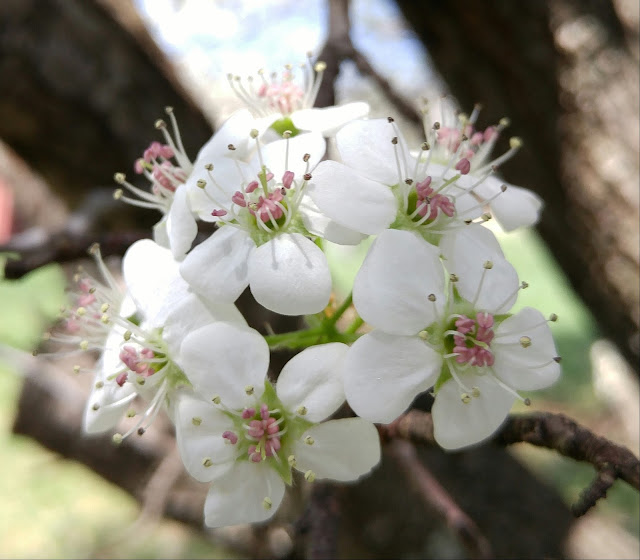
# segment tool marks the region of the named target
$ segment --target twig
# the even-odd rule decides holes
[[[597,475],[592,485],[583,492],[579,500],[572,509],[576,516],[582,515],[595,505],[596,501],[605,496],[606,492],[617,479],[623,480],[636,489],[640,491],[640,462],[631,451],[595,434],[563,415],[548,413],[535,413],[510,416],[507,422],[495,439],[496,442],[505,445],[520,442],[525,442],[555,450],[562,454],[575,460],[591,463],[596,469]]]
[[[582,515],[595,505],[596,501],[605,496],[606,492],[616,479],[621,479],[640,491],[640,461],[631,451],[595,434],[563,415],[550,413],[533,413],[509,416],[502,427],[493,438],[494,443],[502,445],[524,442],[554,450],[565,456],[575,460],[592,464],[598,473],[592,485],[583,492],[580,499],[572,508],[576,516]],[[430,413],[413,410],[401,416],[391,424],[378,426],[381,438],[387,441],[397,438],[405,439],[417,443],[432,445],[436,443],[433,434],[433,422]]]
[[[340,64],[347,59],[352,60],[362,75],[371,77],[380,88],[389,101],[400,113],[411,121],[421,126],[422,119],[418,111],[399,94],[391,85],[389,81],[376,71],[365,56],[353,46],[350,36],[349,0],[329,0],[328,37],[318,57],[326,64],[323,81],[316,100],[316,106],[323,107],[335,104],[335,82],[338,76]]]
[[[390,451],[405,476],[418,491],[422,500],[443,515],[450,529],[454,532],[468,552],[471,558],[492,558],[492,550],[489,542],[474,522],[460,507],[441,485],[420,460],[413,445],[407,441],[395,440],[389,446]]]

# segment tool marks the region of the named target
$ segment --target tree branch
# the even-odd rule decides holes
[[[590,463],[596,468],[597,476],[591,486],[584,491],[580,499],[573,507],[573,511],[576,516],[582,515],[595,505],[596,501],[605,496],[606,492],[616,479],[621,479],[640,491],[640,462],[631,451],[593,433],[562,414],[544,413],[510,415],[503,426],[492,439],[498,445],[508,445],[521,442],[526,442],[536,446],[552,449],[565,456],[578,461]],[[432,445],[436,444],[433,432],[433,421],[430,413],[413,410],[401,416],[389,425],[379,425],[378,429],[382,439],[387,441],[398,438],[418,443]]]
[[[389,446],[392,454],[405,476],[418,491],[422,500],[442,515],[445,519],[449,527],[456,535],[468,552],[471,558],[479,558],[484,559],[493,557],[490,544],[472,519],[467,515],[418,458],[415,447],[408,442],[396,439]]]

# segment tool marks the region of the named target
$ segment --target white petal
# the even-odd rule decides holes
[[[97,365],[97,370],[91,392],[88,398],[83,417],[83,430],[87,433],[100,433],[115,428],[123,417],[129,405],[136,395],[134,387],[129,382],[120,387],[113,379],[109,380],[112,375],[123,367],[119,357],[121,343],[123,342],[123,333],[121,329],[116,328],[111,330],[105,342],[105,349]]]
[[[557,352],[551,331],[544,317],[538,310],[527,307],[502,322],[495,331],[495,337],[491,345],[495,358],[493,369],[494,373],[510,387],[520,390],[535,390],[547,387],[556,382],[561,372],[561,366],[552,359],[557,356]],[[525,348],[521,345],[520,340],[523,336],[529,337],[531,345]]]
[[[504,231],[511,231],[520,227],[527,227],[535,225],[538,222],[543,205],[542,199],[535,193],[527,189],[511,185],[507,185],[507,190],[491,202],[490,206],[492,214]]]
[[[236,161],[228,157],[220,157],[202,163],[196,162],[194,168],[185,185],[188,192],[188,201],[191,211],[201,220],[211,222],[219,220],[211,215],[214,209],[221,209],[228,210],[232,206],[231,199],[234,193],[240,189],[244,179],[243,172],[247,177],[253,174],[245,163]],[[204,189],[198,186],[198,181],[205,181]],[[213,169],[210,171],[204,166],[213,164]]]
[[[366,117],[369,112],[369,105],[364,102],[355,102],[340,106],[306,109],[293,112],[290,117],[296,127],[301,130],[309,130],[322,133],[326,137],[333,136],[339,129],[347,123],[355,119]]]
[[[343,163],[368,178],[389,186],[397,184],[408,177],[399,177],[396,159],[396,148],[400,153],[403,142],[397,129],[385,119],[374,119],[370,120],[356,120],[346,125],[336,133],[336,141],[339,153]],[[398,137],[399,142],[396,147],[392,143],[393,137]],[[413,163],[408,168],[413,172]]]
[[[355,307],[362,318],[371,325],[391,334],[413,335],[417,333],[436,320],[437,312],[444,304],[444,275],[437,248],[429,244],[410,232],[398,230],[386,230],[379,235],[372,245],[355,279],[353,289],[353,299]],[[436,303],[428,301],[428,294],[435,294]]]
[[[284,315],[299,315],[317,313],[327,306],[331,292],[331,277],[326,257],[320,248],[301,234],[281,234],[259,247],[250,255],[248,266],[248,277],[252,294],[259,303],[268,309]]]
[[[213,528],[244,523],[254,523],[264,521],[272,517],[277,510],[284,496],[285,486],[277,472],[264,463],[252,463],[241,461],[236,463],[230,472],[213,483],[207,496],[204,508],[205,520],[206,525]],[[267,497],[271,506],[267,509],[264,504]]]
[[[337,410],[345,399],[341,365],[348,348],[345,344],[337,343],[330,343],[307,348],[292,358],[284,367],[279,375],[276,388],[279,399],[288,410],[294,412],[300,407],[305,407],[307,411],[304,418],[312,422],[320,422]]]
[[[188,289],[169,311],[167,314],[162,333],[163,339],[167,344],[170,354],[174,360],[177,360],[182,342],[188,334],[201,327],[217,321],[225,321],[247,326],[243,316],[233,304],[216,304],[204,299]]]
[[[173,302],[178,301],[186,289],[185,285],[178,272],[178,265],[171,252],[148,239],[142,239],[130,246],[123,258],[123,273],[126,286],[138,309],[143,315],[144,319],[153,326],[162,326],[166,317],[166,312],[170,309]]]
[[[209,141],[203,146],[198,154],[194,168],[201,166],[213,161],[217,157],[230,155],[236,158],[245,158],[255,146],[255,140],[250,135],[253,129],[259,130],[259,136],[270,126],[273,120],[255,119],[246,108],[233,113],[223,124]],[[228,148],[228,144],[233,144],[236,149],[232,152]]]
[[[197,234],[197,225],[188,203],[188,189],[184,184],[177,188],[168,214],[166,227],[172,253],[175,259],[182,259],[190,248]]]
[[[203,327],[191,333],[185,338],[181,348],[180,365],[197,392],[207,401],[218,395],[225,406],[236,409],[242,409],[249,400],[253,401],[262,394],[269,361],[269,348],[263,337],[255,330],[229,323],[218,322]],[[253,387],[252,397],[248,396],[244,390],[248,387]]]
[[[255,244],[246,232],[229,226],[224,226],[215,232],[206,240],[191,251],[180,266],[180,272],[182,276],[192,287],[195,291],[214,301],[228,303],[234,303],[249,283],[247,261],[251,253],[255,248]]]
[[[373,424],[361,418],[345,418],[330,421],[315,425],[304,433],[299,441],[294,444],[293,453],[296,460],[296,469],[302,472],[312,471],[318,479],[331,479],[339,481],[350,481],[355,480],[371,471],[380,461],[380,445],[378,432]],[[314,443],[310,445],[303,441],[310,435]]]
[[[200,482],[209,482],[221,474],[221,468],[214,469],[212,465],[220,465],[227,464],[231,469],[237,450],[221,436],[225,431],[234,429],[233,422],[222,412],[213,405],[198,398],[194,395],[183,393],[177,397],[174,418],[176,429],[177,445],[183,462],[190,475]],[[212,463],[208,468],[204,463],[207,459]]]
[[[156,243],[162,247],[166,248],[170,248],[170,242],[167,230],[167,215],[164,215],[160,221],[156,223],[153,227],[153,239]]]
[[[458,279],[456,286],[461,296],[473,304],[476,309],[494,313],[508,311],[516,301],[519,282],[517,273],[512,265],[505,259],[494,234],[486,228],[474,224],[443,236],[440,246],[448,272],[457,275]],[[489,260],[493,265],[491,269],[485,269],[484,265]]]
[[[390,188],[381,183],[367,178],[360,173],[351,169],[343,164],[333,161],[323,161],[314,171],[308,192],[316,205],[325,215],[343,226],[367,235],[376,234],[387,228],[395,219],[397,211],[397,202]]]
[[[492,435],[504,421],[512,406],[515,399],[513,395],[499,386],[491,379],[485,376],[478,376],[471,374],[464,374],[461,379],[469,388],[476,387],[480,390],[480,396],[472,398],[470,402],[466,404],[461,401],[461,389],[452,378],[439,388],[432,410],[434,428],[434,436],[439,445],[445,449],[454,450],[469,446],[480,442]]]
[[[306,173],[308,169],[312,169],[321,160],[326,150],[326,143],[321,134],[316,132],[301,134],[287,140],[283,139],[261,146],[262,160],[266,166],[274,175],[277,180],[281,179],[285,171],[293,171],[295,180],[302,180],[302,176]],[[257,171],[261,169],[261,161],[256,154],[251,162],[251,168]],[[306,153],[310,155],[308,164],[303,159]]]
[[[417,337],[406,337],[389,335],[376,330],[357,340],[346,355],[344,363],[344,374],[345,392],[348,403],[358,416],[374,422],[389,423],[403,413],[418,394],[428,389],[434,384],[441,369],[442,357]]]
[[[357,245],[367,237],[367,236],[339,224],[323,214],[309,196],[305,195],[302,200],[298,208],[299,213],[302,217],[303,223],[308,232],[331,242],[342,245]]]

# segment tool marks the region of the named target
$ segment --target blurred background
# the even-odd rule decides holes
[[[93,241],[98,240],[115,271],[125,246],[148,232],[159,216],[112,201],[115,171],[132,172],[133,162],[158,135],[152,123],[173,105],[188,153],[192,156],[240,102],[228,86],[227,73],[245,76],[302,62],[309,51],[327,63],[326,82],[317,101],[321,105],[367,100],[373,117],[394,116],[411,142],[421,142],[420,99],[446,96],[465,112],[482,102],[481,127],[508,115],[513,123],[496,151],[505,150],[510,133],[524,138],[524,150],[500,170],[505,179],[540,193],[547,206],[537,230],[499,235],[505,252],[530,288],[522,292],[517,307],[532,306],[561,317],[552,327],[563,362],[563,377],[554,387],[531,395],[534,410],[561,412],[601,435],[639,454],[638,369],[640,309],[638,211],[639,135],[638,51],[639,7],[635,0],[464,1],[350,0],[4,0],[0,5],[0,265],[7,263],[0,287],[0,558],[159,558],[296,557],[293,541],[303,484],[268,527],[203,531],[199,517],[206,488],[186,478],[177,459],[169,426],[160,421],[144,437],[115,451],[106,439],[82,437],[78,428],[87,382],[73,377],[68,365],[34,359],[31,353],[65,301],[65,284]],[[595,475],[592,467],[522,443],[506,450],[487,446],[455,455],[428,448],[420,452],[422,461],[487,536],[497,557],[640,558],[638,493],[619,481],[587,515],[575,520],[568,509]],[[467,557],[467,552],[436,511],[425,511],[387,457],[376,475],[344,492],[341,550],[345,557]],[[337,296],[347,291],[364,251],[330,249]]]

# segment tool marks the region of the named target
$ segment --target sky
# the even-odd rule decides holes
[[[198,87],[209,86],[213,95],[223,95],[228,86],[226,80],[227,73],[245,76],[264,68],[270,72],[280,70],[285,64],[303,62],[308,51],[319,53],[327,33],[327,0],[134,0],[155,39],[173,60],[184,68]],[[428,58],[421,44],[406,24],[392,0],[351,0],[352,41],[366,55],[373,66],[410,100],[424,94],[436,79],[429,68]],[[338,101],[348,101],[362,95],[369,87],[357,73],[354,67],[346,64],[337,85]]]

